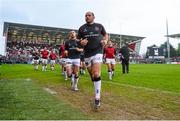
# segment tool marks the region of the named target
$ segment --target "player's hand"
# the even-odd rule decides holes
[[[101,42],[102,46],[108,45],[107,44],[107,40],[101,40]]]
[[[84,50],[81,48],[77,48],[75,49],[79,52],[82,52]]]
[[[66,51],[68,50],[64,51],[65,56],[68,56],[68,51]]]
[[[82,46],[86,46],[88,42],[87,38],[83,39],[80,41],[80,43]]]

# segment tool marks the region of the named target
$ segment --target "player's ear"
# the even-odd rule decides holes
[[[91,12],[92,15],[95,20],[95,16],[93,12]]]

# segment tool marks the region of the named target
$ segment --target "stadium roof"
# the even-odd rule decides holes
[[[7,37],[19,39],[25,38],[26,39],[41,38],[45,40],[46,39],[57,40],[57,39],[61,40],[66,38],[69,31],[74,30],[77,32],[77,30],[73,29],[60,28],[54,27],[41,26],[37,25],[20,24],[18,23],[4,22],[4,26],[3,35],[6,34],[9,36]],[[127,35],[114,34],[110,33],[110,36],[111,40],[119,44],[121,39],[121,43],[126,42],[133,42],[135,41],[144,39],[146,37],[143,37]]]
[[[168,37],[174,38],[177,39],[175,38],[179,39],[180,38],[180,34],[171,34],[173,35],[169,35]]]

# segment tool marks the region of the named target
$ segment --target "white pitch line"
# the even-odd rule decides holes
[[[55,95],[53,94],[57,94],[57,92],[51,89],[47,88],[42,88],[49,93]]]
[[[176,92],[178,93],[169,91],[164,91],[156,89],[149,88],[145,87],[135,86],[127,84],[118,83],[110,81],[103,81],[101,82],[112,84],[121,86],[134,88],[137,89],[143,89],[148,91],[157,92],[168,94],[171,94],[180,95],[180,93]]]

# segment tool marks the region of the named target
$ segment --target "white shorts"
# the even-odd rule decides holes
[[[97,54],[88,58],[85,58],[86,67],[87,66],[91,66],[91,64],[98,63],[102,63],[103,61],[103,54]]]
[[[59,62],[61,65],[66,64],[67,58],[60,58]]]
[[[48,60],[47,59],[43,59],[42,57],[42,64],[47,64],[48,62]]]
[[[76,59],[67,59],[66,62],[67,66],[72,66],[73,65],[80,66],[80,58]]]
[[[33,59],[33,64],[36,64],[34,63],[39,64],[39,59],[37,60]]]
[[[116,64],[115,59],[112,59],[106,58],[106,62],[107,64],[111,64],[115,65]]]
[[[55,63],[55,60],[51,60],[50,63],[52,65],[56,64]]]

